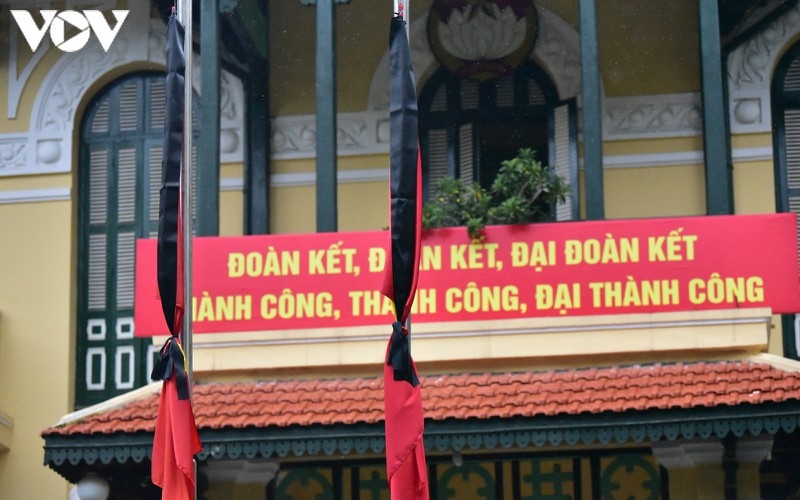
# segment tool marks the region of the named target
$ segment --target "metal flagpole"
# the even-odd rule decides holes
[[[189,400],[193,401],[193,364],[192,331],[193,307],[192,301],[193,223],[193,130],[192,126],[193,94],[193,50],[192,41],[193,37],[192,6],[193,0],[178,0],[178,18],[184,26],[184,44],[185,72],[184,87],[183,166],[181,178],[182,200],[182,223],[181,227],[183,247],[183,291],[184,312],[182,330],[182,342],[185,358],[185,363]],[[197,461],[193,460],[193,476],[192,481],[194,485],[193,498],[197,498]]]
[[[185,65],[184,111],[183,158],[184,163],[181,177],[182,199],[182,235],[184,260],[183,265],[184,311],[182,334],[182,343],[185,357],[190,399],[192,395],[193,372],[192,367],[192,319],[193,315],[192,300],[192,258],[193,196],[193,154],[192,114],[193,92],[192,84],[193,78],[192,65],[192,0],[179,0],[177,14],[185,29],[184,45]]]
[[[402,5],[403,13],[403,19],[406,20],[407,27],[410,26],[409,4],[409,0],[394,0],[394,8],[393,13],[395,14],[399,13]],[[406,34],[410,39],[410,29],[407,28]]]

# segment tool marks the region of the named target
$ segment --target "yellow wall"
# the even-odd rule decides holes
[[[677,0],[669,2],[632,2],[625,0],[605,0],[597,4],[599,45],[603,88],[607,96],[666,94],[698,91],[700,83],[699,48],[697,34],[697,0]],[[270,76],[272,114],[281,116],[290,115],[313,114],[315,99],[315,9],[296,2],[271,1],[269,5],[270,27],[270,50],[273,66]],[[373,33],[387,34],[391,5],[378,2],[337,4],[337,105],[340,112],[361,111],[365,109],[369,87],[375,67],[388,46],[388,35],[365,41],[365,25]],[[537,0],[537,4],[564,18],[577,32],[578,18],[577,2],[569,0]],[[412,21],[427,15],[431,0],[418,0],[409,4]]]
[[[388,227],[388,168],[389,160],[388,155],[371,154],[360,156],[343,156],[338,159],[337,166],[339,172],[357,173],[364,170],[385,172],[385,180],[340,181],[337,191],[338,231],[373,231]],[[270,215],[271,231],[276,234],[316,232],[316,188],[310,181],[297,185],[274,185],[270,193]],[[275,161],[271,167],[274,174],[290,174],[312,176],[317,172],[315,158],[308,159]]]
[[[66,497],[66,482],[56,474],[42,468],[43,452],[40,432],[51,425],[71,409],[74,313],[72,299],[74,289],[72,253],[72,204],[67,202],[0,204],[0,232],[3,242],[0,246],[0,256],[2,283],[0,287],[0,409],[14,419],[9,452],[0,453],[0,499],[40,498],[57,499]]]
[[[609,169],[604,172],[605,182],[606,218],[680,216],[701,215],[705,213],[704,175],[702,166],[691,165],[689,166],[668,166],[649,168],[631,168]]]

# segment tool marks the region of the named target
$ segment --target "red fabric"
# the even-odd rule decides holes
[[[416,94],[405,20],[400,14],[392,19],[390,33],[390,70],[391,76],[390,109],[390,230],[392,243],[386,265],[386,278],[382,292],[394,302],[396,320],[388,343],[384,368],[384,398],[387,474],[392,500],[428,500],[427,472],[423,441],[424,418],[418,374],[411,355],[409,332],[406,328],[417,286],[421,248],[422,181],[421,153],[419,147]]]
[[[153,483],[162,488],[162,499],[177,500],[193,500],[195,489],[193,456],[202,449],[196,427],[190,400],[179,400],[174,376],[163,382],[155,429],[151,471]]]
[[[427,468],[423,441],[424,417],[421,395],[421,385],[413,386],[406,381],[395,381],[392,364],[384,363],[384,393],[387,476],[392,500],[428,500]],[[420,199],[416,206],[415,240],[412,287],[407,303],[402,305],[400,321],[404,323],[410,314],[417,286],[421,244],[421,222],[422,204]],[[391,269],[391,252],[388,252],[386,267],[389,286],[385,286],[384,293],[391,292],[392,288]],[[418,154],[416,167],[417,173],[417,195],[421,194],[421,154]],[[418,373],[412,357],[411,363],[414,373]],[[387,346],[387,357],[391,346],[391,338]]]
[[[424,417],[421,396],[421,385],[413,386],[405,381],[394,381],[392,365],[384,363],[384,390],[387,474],[391,500],[428,500],[427,468],[423,442]]]

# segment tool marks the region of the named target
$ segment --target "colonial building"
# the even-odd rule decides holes
[[[456,1],[412,0],[406,7],[417,89],[426,197],[446,175],[490,185],[501,163],[528,147],[570,183],[570,193],[547,222],[518,228],[487,228],[487,241],[473,246],[460,228],[427,233],[428,244],[465,253],[462,274],[490,291],[512,282],[517,292],[467,303],[466,285],[448,285],[456,268],[438,269],[433,249],[423,262],[417,313],[412,314],[413,354],[421,375],[431,498],[788,498],[800,490],[800,382],[794,297],[797,293],[796,232],[779,213],[800,211],[797,180],[800,5],[794,0],[677,0],[673,2],[605,0]],[[163,338],[140,321],[143,251],[157,232],[165,99],[164,25],[172,2],[0,0],[0,316],[0,498],[160,498],[150,479],[150,457],[160,384],[149,384],[149,372]],[[196,187],[194,215],[200,266],[203,251],[351,248],[362,254],[388,238],[389,91],[388,34],[393,5],[361,0],[194,1],[192,69]],[[259,292],[262,324],[253,327],[200,311],[215,289],[195,290],[198,333],[193,340],[194,406],[204,450],[198,455],[198,498],[284,499],[305,498],[389,499],[384,459],[382,367],[391,321],[371,294],[377,273],[350,271],[332,277],[297,273],[294,291],[360,293],[332,322],[314,322],[288,306],[278,318],[265,311],[288,288],[266,278],[230,294]],[[670,281],[644,304],[603,288],[595,266],[557,267],[555,282],[533,265],[501,269],[487,265],[489,245],[497,243],[508,267],[513,242],[556,242],[669,236],[671,230],[684,245],[661,279],[703,278],[709,292],[714,272],[732,271],[716,295],[670,304]],[[577,283],[550,304],[532,291],[538,284]],[[216,272],[208,259],[197,280]],[[772,277],[789,281],[790,287],[774,288]],[[644,277],[621,274],[621,285]]]

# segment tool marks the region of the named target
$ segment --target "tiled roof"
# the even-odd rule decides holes
[[[426,420],[501,418],[589,414],[643,410],[709,407],[746,404],[775,403],[800,399],[800,372],[782,370],[769,364],[749,361],[722,361],[565,370],[561,371],[468,374],[452,374],[420,377]],[[270,381],[247,383],[199,383],[194,386],[194,409],[199,430],[230,428],[235,429],[318,425],[376,423],[383,419],[383,384],[381,378]],[[42,436],[153,432],[159,396],[154,393],[118,408],[89,415],[84,418],[46,429]]]

